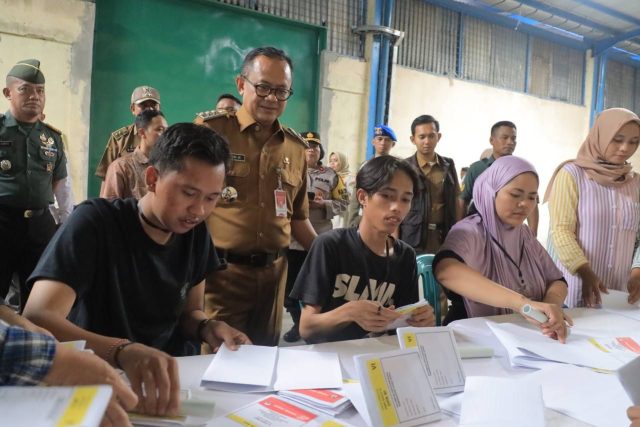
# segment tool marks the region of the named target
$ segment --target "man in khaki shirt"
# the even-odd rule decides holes
[[[126,154],[133,152],[136,147],[140,144],[140,138],[138,135],[135,124],[130,124],[111,133],[102,157],[94,174],[104,180],[109,165],[116,159]],[[149,86],[141,86],[134,89],[131,96],[131,103],[130,108],[134,117],[138,116],[141,112],[148,109],[160,110],[160,95],[157,89]]]
[[[282,51],[271,46],[253,49],[244,59],[241,74],[236,79],[237,88],[242,97],[242,106],[237,112],[223,111],[200,114],[195,121],[211,128],[226,137],[230,146],[232,161],[222,199],[207,221],[220,257],[225,257],[228,267],[211,275],[207,280],[205,306],[208,315],[224,321],[246,333],[254,344],[277,345],[280,334],[287,266],[285,255],[292,234],[307,250],[316,235],[308,219],[307,176],[305,155],[306,143],[295,131],[281,125],[278,119],[286,107],[287,99],[291,96],[292,72],[291,59]]]

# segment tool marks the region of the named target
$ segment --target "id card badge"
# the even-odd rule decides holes
[[[281,189],[274,190],[275,206],[275,211],[276,217],[286,217],[287,215],[286,192]]]

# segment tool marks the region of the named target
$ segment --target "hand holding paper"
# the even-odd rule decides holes
[[[386,326],[386,330],[392,330],[397,328],[411,326],[420,327],[435,326],[435,317],[432,308],[427,301],[423,299],[415,303],[403,306],[395,309],[395,313],[399,314],[400,316]]]
[[[360,300],[358,301],[352,301],[346,304],[349,306],[350,314],[350,318],[366,331],[371,332],[381,332],[385,331],[390,323],[403,316],[395,311],[395,306],[384,307],[377,302],[366,300]]]

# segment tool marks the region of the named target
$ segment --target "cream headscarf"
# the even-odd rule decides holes
[[[559,170],[567,163],[574,163],[583,169],[591,179],[604,186],[618,186],[626,183],[628,176],[632,169],[631,163],[627,163],[620,165],[604,163],[604,154],[609,144],[621,128],[629,122],[636,122],[640,127],[640,120],[636,114],[624,108],[611,108],[603,111],[597,118],[587,137],[580,147],[576,159],[564,161],[555,170],[547,187],[543,201],[546,202],[550,196],[555,178]]]
[[[330,156],[335,154],[338,158],[339,159],[340,167],[336,172],[343,179],[350,174],[349,167],[349,163],[347,157],[344,153],[338,152],[331,152]]]

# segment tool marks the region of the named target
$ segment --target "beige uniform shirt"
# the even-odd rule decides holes
[[[136,147],[141,143],[134,124],[118,129],[111,134],[102,157],[97,167],[95,175],[104,179],[108,168],[111,163],[118,158],[126,154],[133,152]]]
[[[148,158],[137,148],[133,153],[125,155],[116,159],[109,167],[99,196],[108,199],[133,197],[140,200],[148,191],[145,179],[145,172],[149,164]]]
[[[290,220],[304,220],[308,218],[307,177],[307,168],[305,158],[306,143],[296,132],[275,122],[274,126],[275,132],[265,141],[256,140],[256,128],[260,127],[245,109],[241,108],[236,114],[225,112],[199,115],[194,122],[207,126],[221,134],[228,140],[232,158],[232,163],[227,175],[226,185],[236,189],[238,196],[235,201],[220,200],[207,222],[216,246],[241,254],[261,252],[272,252],[289,247],[291,234]],[[281,186],[286,193],[286,217],[276,217],[275,198],[274,191]]]

